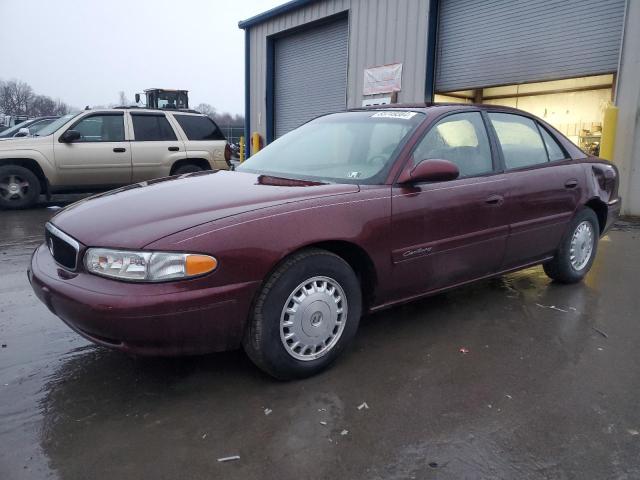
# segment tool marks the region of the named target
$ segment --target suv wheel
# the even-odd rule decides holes
[[[18,209],[30,207],[36,203],[40,194],[41,189],[40,182],[36,175],[29,169],[16,165],[7,165],[5,166],[0,166],[0,207],[7,209]]]
[[[589,271],[594,261],[598,245],[599,229],[599,223],[595,212],[589,208],[584,208],[576,214],[569,226],[567,233],[553,259],[543,265],[545,273],[552,279],[562,283],[576,283],[583,279]]]
[[[341,257],[324,250],[310,249],[293,255],[283,262],[268,279],[262,288],[253,308],[244,340],[244,349],[257,366],[274,377],[284,380],[308,377],[322,371],[333,362],[354,338],[361,314],[361,293],[359,281],[353,270]]]

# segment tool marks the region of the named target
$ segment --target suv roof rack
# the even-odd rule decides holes
[[[201,112],[192,109],[162,108],[144,107],[134,105],[130,106],[116,106],[111,108],[116,109],[143,109],[147,110],[160,111],[160,112],[164,111],[177,112],[190,113],[201,114]]]

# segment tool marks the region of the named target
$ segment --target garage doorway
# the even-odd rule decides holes
[[[543,119],[563,133],[584,151],[595,155],[599,154],[604,109],[611,104],[615,79],[614,74],[591,76],[553,81],[501,86],[436,94],[434,100],[438,102],[473,103],[480,103],[513,107],[529,112]]]
[[[342,15],[340,18],[272,40],[272,46],[273,84],[271,89],[267,89],[267,102],[272,104],[272,127],[267,129],[267,140],[271,141],[273,137],[277,138],[320,115],[346,110],[347,69],[348,55],[348,18]]]

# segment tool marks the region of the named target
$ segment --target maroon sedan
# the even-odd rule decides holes
[[[619,211],[617,170],[612,164],[584,154],[550,125],[522,111],[499,107],[464,105],[424,105],[350,111],[321,117],[280,138],[233,171],[202,172],[136,184],[75,203],[58,214],[46,225],[46,242],[34,252],[29,275],[37,296],[71,328],[95,343],[133,353],[159,355],[195,354],[243,347],[257,365],[277,378],[298,378],[317,373],[333,361],[353,340],[361,315],[439,292],[465,283],[540,264],[551,278],[562,283],[580,282],[592,266],[600,236],[611,226]]]

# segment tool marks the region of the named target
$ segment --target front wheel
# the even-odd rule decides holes
[[[360,284],[352,268],[340,257],[327,251],[316,249],[310,249],[293,255],[284,261],[271,275],[263,287],[255,303],[244,341],[244,349],[256,365],[274,377],[285,380],[311,376],[323,370],[333,362],[354,338],[361,314],[361,297]]]
[[[553,259],[543,265],[545,273],[552,279],[562,283],[575,283],[581,281],[589,271],[594,261],[598,245],[599,231],[599,223],[595,212],[589,208],[585,208],[577,213],[570,224],[568,231]]]

